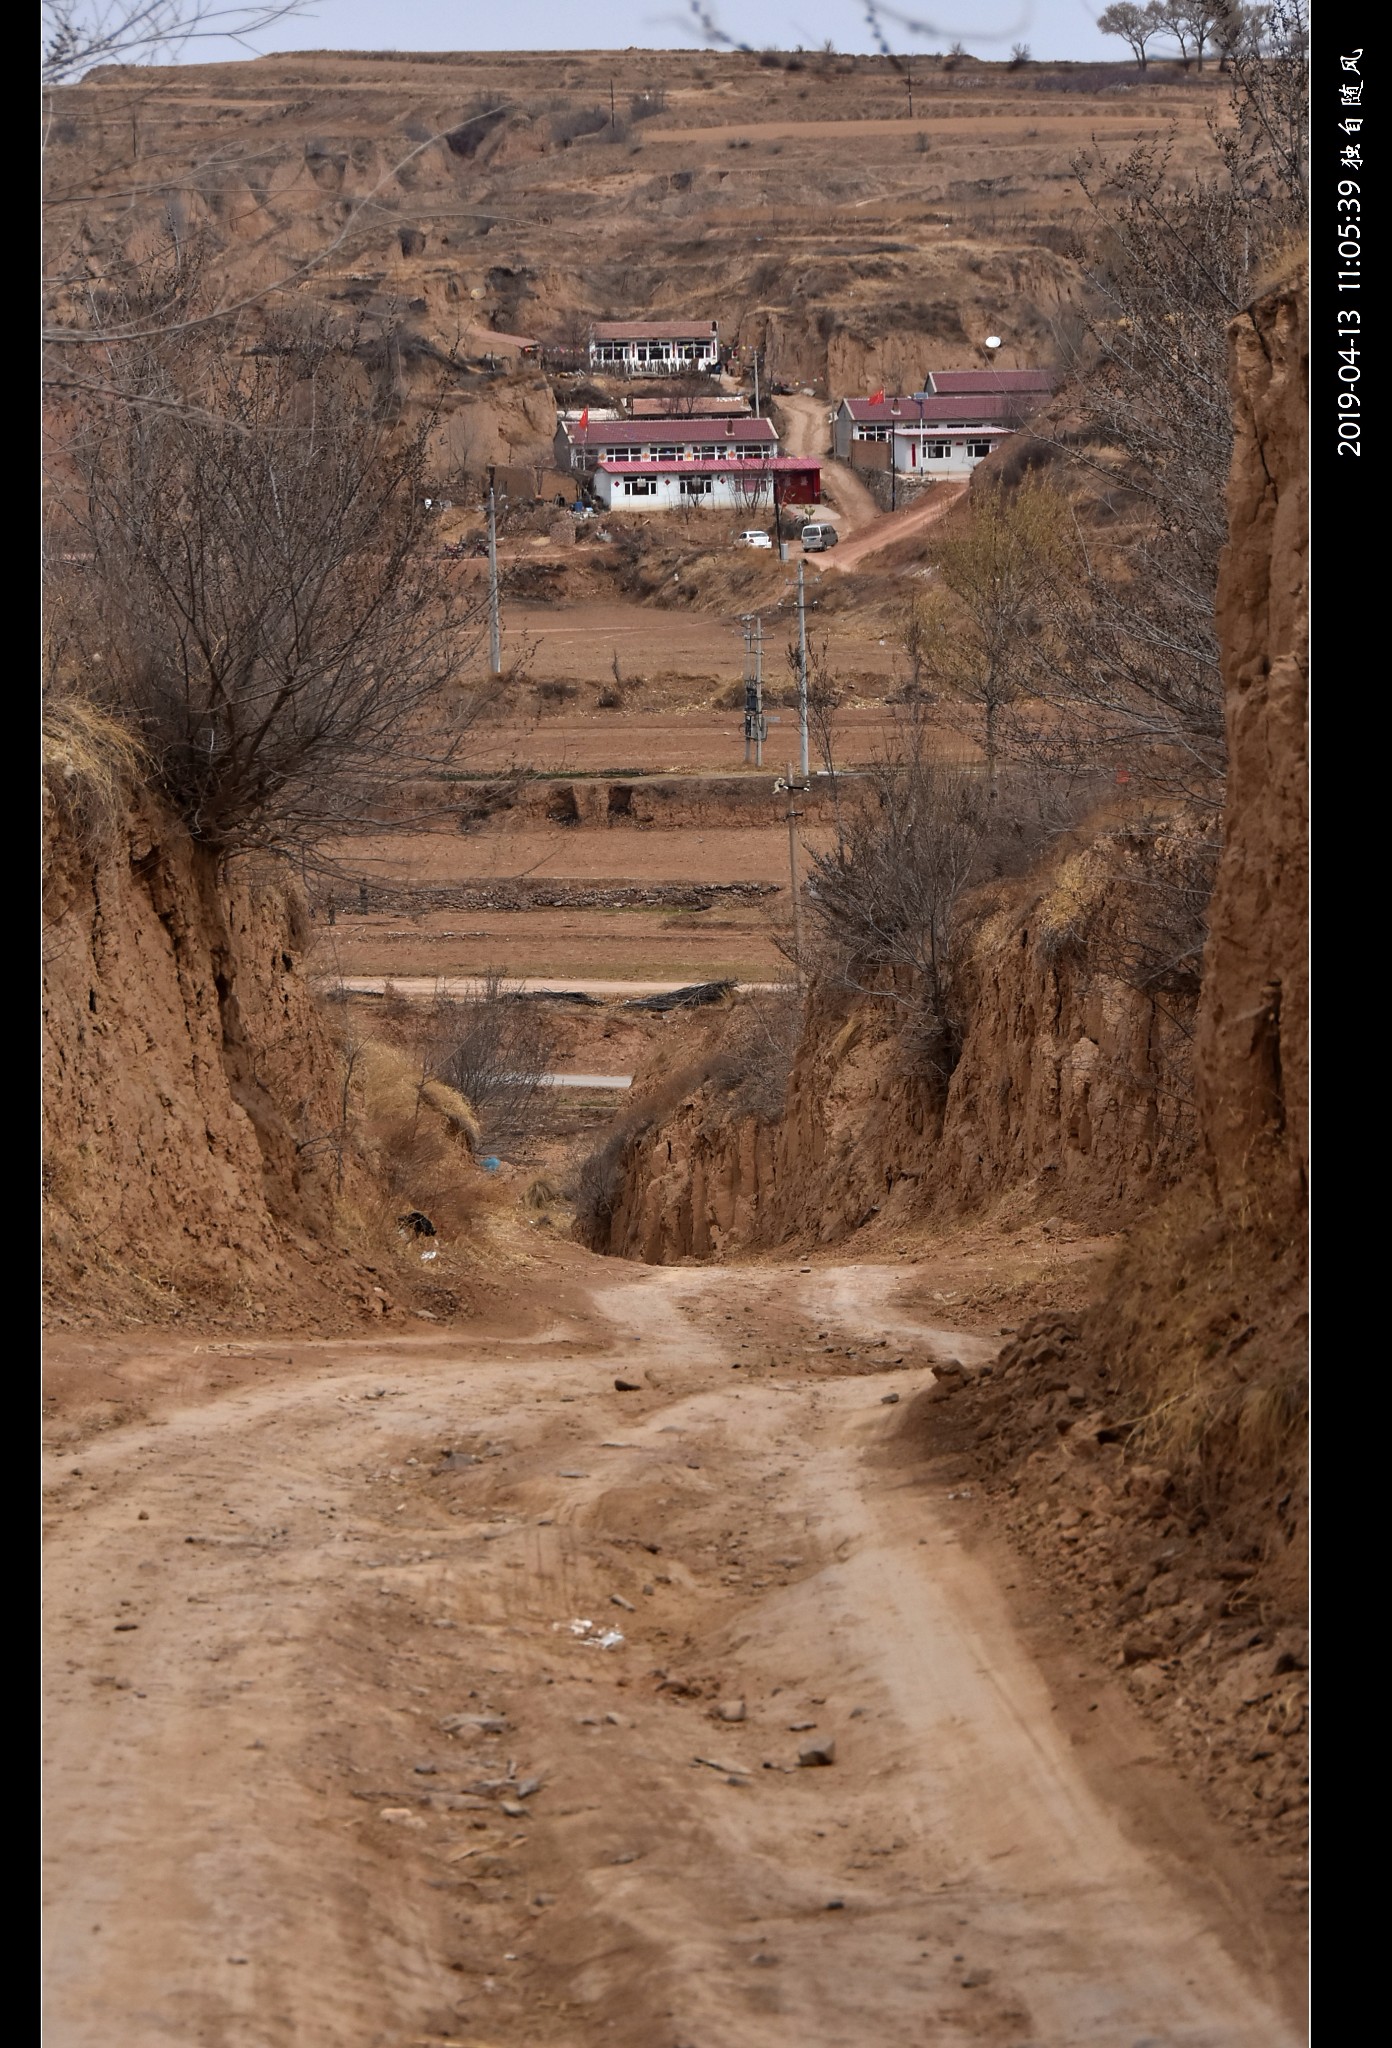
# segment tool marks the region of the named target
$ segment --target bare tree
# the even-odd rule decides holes
[[[1212,804],[1221,802],[1225,744],[1215,613],[1218,560],[1227,535],[1225,494],[1232,434],[1227,355],[1227,324],[1248,305],[1256,276],[1302,231],[1307,216],[1302,109],[1307,103],[1302,0],[1276,0],[1287,20],[1263,55],[1249,39],[1236,63],[1232,120],[1216,133],[1223,171],[1183,185],[1174,179],[1169,146],[1141,145],[1119,162],[1083,156],[1073,166],[1095,215],[1096,250],[1088,266],[1087,334],[1078,352],[1074,394],[1084,429],[1050,442],[1073,468],[1093,471],[1097,504],[1114,529],[1081,536],[1080,574],[1060,581],[1045,606],[1046,631],[1028,647],[1030,689],[1050,702],[1051,745],[1113,752],[1151,786]]]
[[[485,968],[477,995],[467,1002],[438,998],[432,1026],[434,1073],[465,1097],[476,1111],[485,1143],[503,1144],[523,1137],[534,1122],[558,1049],[554,1023],[538,1003],[528,1000],[522,982],[509,980],[500,968]]]
[[[1231,180],[1270,221],[1269,234],[1276,238],[1303,228],[1308,218],[1309,152],[1309,25],[1307,0],[1268,0],[1262,6],[1243,6],[1239,0],[1224,0],[1213,35],[1232,78],[1229,125],[1219,138]]]
[[[75,429],[71,454],[79,484],[61,507],[84,561],[52,563],[53,602],[63,613],[89,696],[125,721],[145,749],[153,779],[199,841],[220,851],[314,846],[333,834],[389,821],[392,794],[403,778],[450,761],[480,703],[465,683],[481,620],[478,600],[461,602],[439,576],[422,497],[430,420],[409,432],[375,415],[360,378],[316,327],[259,339],[224,330],[221,350],[122,350],[115,374],[120,394]]]
[[[812,851],[809,905],[813,921],[839,963],[833,972],[842,985],[881,996],[906,1010],[917,1024],[920,1049],[928,1064],[946,1080],[960,1051],[962,1025],[954,1003],[951,967],[954,912],[973,876],[988,825],[985,795],[979,776],[935,757],[922,718],[909,716],[899,757],[879,763],[858,783],[865,799],[847,810],[831,851]]]
[[[1014,493],[999,485],[984,491],[934,548],[934,587],[922,610],[921,672],[960,715],[963,706],[984,754],[989,802],[997,800],[1003,714],[1027,684],[1030,648],[1044,629],[1049,591],[1066,574],[1071,553],[1071,521],[1065,501],[1049,485],[1030,479]]]
[[[1190,0],[1152,0],[1161,33],[1169,37],[1177,45],[1181,64],[1188,70],[1192,37]]]
[[[1116,4],[1108,6],[1098,19],[1097,26],[1102,33],[1119,37],[1130,47],[1142,72],[1146,70],[1149,44],[1163,31],[1164,23],[1155,0],[1146,6],[1135,5],[1133,0],[1116,0]]]
[[[1184,31],[1195,53],[1198,71],[1202,71],[1204,51],[1214,39],[1223,10],[1221,5],[1207,4],[1207,0],[1175,0],[1174,13],[1176,22]]]

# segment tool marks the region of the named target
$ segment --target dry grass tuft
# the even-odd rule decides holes
[[[123,724],[76,693],[53,696],[44,707],[42,723],[42,763],[45,788],[64,823],[88,858],[97,859],[111,852],[125,824],[132,794],[146,769],[146,757],[138,741]]]

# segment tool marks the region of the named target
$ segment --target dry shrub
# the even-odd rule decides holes
[[[391,1227],[397,1215],[408,1209],[420,1209],[446,1237],[461,1232],[473,1218],[477,1207],[472,1151],[480,1139],[477,1120],[469,1103],[453,1088],[422,1073],[420,1063],[403,1049],[369,1039],[354,1048],[353,1078],[356,1084],[359,1146],[381,1189],[381,1214],[375,1219],[379,1230]]]
[[[141,747],[125,725],[78,694],[55,695],[44,707],[42,725],[42,760],[45,789],[68,831],[89,858],[98,859],[111,850],[125,823],[133,791],[141,779],[146,762]]]

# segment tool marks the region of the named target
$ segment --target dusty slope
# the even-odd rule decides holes
[[[1077,937],[1090,929],[1098,945],[1126,914],[1139,875],[1137,853],[1123,828],[1058,858],[1049,872],[1004,889],[970,936],[961,967],[965,1043],[945,1095],[908,1045],[902,1006],[830,988],[813,990],[782,1116],[774,1123],[728,1112],[720,1088],[699,1089],[632,1139],[615,1171],[612,1208],[595,1241],[604,1249],[653,1260],[731,1252],[752,1244],[840,1241],[869,1227],[891,1232],[906,1221],[980,1211],[1004,1199],[1020,1214],[1068,1216],[1114,1230],[1175,1180],[1192,1145],[1188,1032],[1192,1004],[1137,989]]]
[[[976,361],[983,336],[1003,319],[1009,359],[1035,360],[1077,276],[1065,249],[1081,200],[1069,163],[1093,136],[1121,149],[1177,126],[1176,162],[1188,169],[1212,159],[1203,117],[1223,96],[1223,81],[1095,68],[1090,92],[1039,69],[1019,76],[981,65],[947,75],[924,63],[915,120],[908,120],[902,77],[882,59],[807,58],[786,72],[741,52],[394,56],[318,53],[150,74],[108,70],[59,95],[48,163],[52,193],[73,198],[51,216],[55,241],[89,267],[152,247],[168,217],[206,237],[215,274],[235,289],[263,287],[294,261],[313,261],[304,295],[367,329],[363,358],[413,392],[440,378],[439,353],[461,347],[471,366],[449,376],[441,445],[453,463],[543,459],[552,424],[546,387],[534,374],[484,376],[480,329],[563,334],[595,313],[709,313],[729,341],[765,350],[765,378],[837,388],[917,387],[926,353],[940,366]],[[373,357],[372,338],[391,319],[403,324],[403,347],[387,361]]]
[[[53,1357],[58,1436],[50,1471],[49,2032],[73,2048],[172,2038],[223,2048],[439,2043],[848,2048],[932,2039],[943,2048],[1118,2048],[1295,2048],[1300,1988],[1288,1928],[1164,1764],[1115,1682],[1059,1643],[981,1534],[971,1499],[906,1456],[883,1395],[922,1386],[949,1346],[972,1362],[991,1346],[916,1324],[873,1271],[633,1275],[570,1252],[549,1285],[555,1321],[458,1342],[224,1348],[225,1394],[192,1391],[186,1349],[124,1347],[116,1367],[145,1379],[149,1420],[83,1441],[84,1371]],[[880,1317],[894,1346],[859,1357],[808,1356],[816,1327],[853,1338]],[[797,1769],[799,1745],[831,1737],[832,1767]],[[626,1638],[607,1650],[572,1634],[572,1619]],[[744,1699],[744,1720],[713,1719],[716,1701]]]
[[[322,1151],[301,1149],[337,1122],[336,1056],[296,962],[308,935],[303,908],[282,878],[244,868],[228,876],[151,802],[139,803],[107,850],[85,853],[56,806],[47,809],[44,988],[44,1097],[48,1283],[55,1300],[75,1313],[167,1315],[194,1298],[247,1316],[303,1293],[302,1308],[326,1290],[372,1301],[368,1280],[332,1256],[333,1281],[317,1282],[314,1269],[324,1262],[329,1197]]]

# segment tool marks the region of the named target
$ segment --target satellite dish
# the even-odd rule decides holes
[[[988,336],[985,342],[985,346],[989,349],[994,350],[999,348],[1002,344],[1002,338],[998,336]]]

